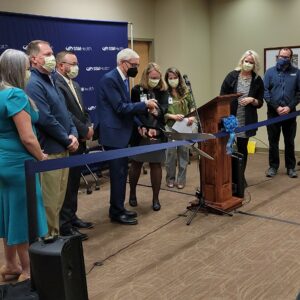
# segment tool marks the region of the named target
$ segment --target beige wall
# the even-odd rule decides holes
[[[48,16],[62,17],[83,19],[106,20],[132,22],[134,25],[134,35],[146,38],[152,39],[154,35],[154,8],[153,1],[149,0],[139,1],[141,0],[0,0],[0,10],[5,11]]]
[[[157,2],[155,13],[155,59],[161,65],[164,70],[171,66],[178,67],[181,72],[188,75],[192,85],[195,99],[198,104],[205,102],[211,98],[210,73],[210,36],[209,21],[208,6],[205,1],[193,0],[183,1],[185,0],[166,0]]]
[[[275,47],[279,46],[300,45],[300,30],[299,21],[300,1],[296,0],[281,1],[279,0],[212,0],[210,8],[211,32],[211,53],[212,57],[211,70],[212,94],[214,95],[218,93],[222,82],[226,74],[236,66],[238,60],[245,50],[250,49],[256,50],[259,54],[261,58],[262,68],[259,75],[263,76],[263,64],[264,48]],[[264,142],[268,144],[266,128],[264,127],[258,130],[257,138],[263,141],[257,141],[257,147],[265,147]],[[266,104],[259,112],[259,120],[266,120]],[[300,151],[300,144],[296,140],[296,149]],[[281,137],[281,150],[283,145]],[[298,131],[300,134],[300,127]]]
[[[80,0],[28,0],[24,1],[10,0],[1,0],[0,5],[0,10],[5,11],[51,16],[86,19],[125,21],[133,23],[133,34],[134,38],[146,40],[154,40],[154,60],[158,62],[161,66],[164,72],[168,66],[177,66],[184,73],[188,74],[192,83],[195,96],[197,102],[204,101],[210,98],[210,60],[209,41],[210,37],[209,32],[209,15],[206,0],[166,0],[162,1],[158,0],[90,0],[86,1]],[[199,55],[199,53],[205,53],[205,55]]]
[[[163,70],[172,65],[177,67],[184,73],[188,74],[192,84],[195,97],[199,105],[212,98],[218,94],[223,79],[228,72],[234,68],[242,53],[248,49],[255,49],[260,55],[263,66],[263,48],[285,45],[300,45],[300,31],[299,22],[300,0],[294,0],[155,0],[33,0],[0,0],[0,10],[23,13],[63,17],[87,19],[122,21],[132,22],[134,30],[133,36],[139,39],[154,40],[154,60],[160,64]],[[258,132],[258,138],[267,143],[266,129],[262,128]],[[266,107],[259,111],[259,119],[263,121],[266,117]],[[258,142],[258,147],[264,147],[263,142]],[[262,69],[259,75],[263,75]],[[300,150],[300,146],[296,150]]]

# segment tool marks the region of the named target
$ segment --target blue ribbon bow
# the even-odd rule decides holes
[[[230,117],[222,118],[223,124],[225,131],[229,133],[229,138],[226,147],[226,153],[229,155],[231,155],[233,151],[233,144],[235,137],[235,130],[238,126],[238,122],[236,117],[232,115],[228,116]]]

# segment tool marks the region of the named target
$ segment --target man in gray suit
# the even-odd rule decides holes
[[[67,51],[63,51],[56,54],[57,70],[57,74],[55,80],[56,86],[64,97],[67,107],[71,114],[74,123],[78,132],[79,138],[78,137],[79,145],[78,150],[74,154],[83,154],[86,149],[86,141],[92,138],[94,132],[92,126],[87,110],[85,108],[82,98],[80,87],[73,79],[77,77],[79,70],[77,57],[73,52]],[[79,235],[83,241],[89,237],[85,234],[81,233],[78,229],[83,228],[90,228],[94,225],[90,222],[85,222],[78,218],[76,214],[77,210],[78,195],[78,191],[80,183],[81,167],[70,167],[66,196],[60,214],[60,231],[61,235]]]

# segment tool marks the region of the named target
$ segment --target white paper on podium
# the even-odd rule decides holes
[[[188,118],[185,118],[181,121],[176,121],[172,127],[174,130],[180,133],[192,133],[197,132],[197,125],[194,121],[191,126],[189,126],[187,125],[188,121]]]

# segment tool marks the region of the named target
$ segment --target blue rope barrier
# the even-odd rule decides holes
[[[26,165],[27,173],[28,175],[32,175],[36,173],[54,170],[64,168],[68,168],[88,164],[102,162],[119,158],[125,157],[129,157],[134,155],[156,151],[184,145],[188,145],[192,143],[196,143],[206,141],[206,139],[194,139],[196,140],[171,141],[173,142],[164,143],[142,146],[119,149],[115,150],[105,151],[87,154],[72,156],[65,158],[47,160],[38,162],[33,160],[29,161]],[[241,127],[235,128],[235,133],[243,132],[265,126],[280,122],[296,117],[300,115],[300,110],[285,115],[266,120],[251,124]],[[226,136],[230,133],[223,131],[214,134],[216,138],[221,138]]]
[[[59,169],[62,168],[68,168],[88,164],[102,162],[115,159],[124,157],[128,157],[139,154],[146,153],[159,150],[190,144],[192,142],[186,141],[175,141],[173,142],[156,144],[152,145],[141,146],[105,151],[100,151],[95,153],[87,154],[72,156],[66,158],[52,159],[38,162],[33,160],[27,165],[28,170],[28,174],[31,174]]]

